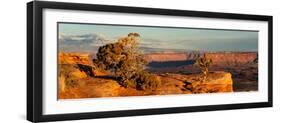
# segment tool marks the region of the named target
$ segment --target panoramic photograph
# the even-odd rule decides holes
[[[246,30],[211,29],[199,28],[177,27],[142,26],[136,25],[119,25],[58,22],[58,52],[57,56],[58,62],[58,93],[58,99],[75,99],[90,98],[113,97],[140,96],[165,95],[194,94],[206,94],[217,93],[254,92],[258,91],[258,31]]]

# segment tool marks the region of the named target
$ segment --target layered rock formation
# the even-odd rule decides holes
[[[76,88],[68,89],[60,95],[60,99],[83,98],[111,97],[118,96],[136,96],[155,95],[159,95],[182,94],[189,94],[212,93],[233,92],[231,74],[226,72],[213,72],[208,77],[207,81],[203,82],[199,81],[200,74],[188,75],[171,74],[167,75],[160,75],[159,77],[163,83],[160,87],[155,90],[137,90],[133,88],[125,88],[119,85],[117,81],[112,79],[94,78],[86,78],[80,79],[80,83]]]
[[[92,63],[89,54],[73,53],[59,53],[59,61],[58,59],[59,67],[59,99],[87,98],[105,97],[126,96],[133,96],[156,95],[179,94],[209,93],[228,92],[233,92],[233,83],[231,74],[227,72],[211,72],[205,82],[200,81],[201,74],[188,74],[172,73],[154,74],[157,78],[161,79],[162,85],[154,90],[138,90],[134,88],[125,88],[119,85],[117,81],[110,74],[94,70],[92,67]],[[145,57],[150,59],[150,62],[154,61],[177,60],[185,60],[197,58],[200,56],[197,54],[188,54],[183,53],[179,54],[155,54]]]
[[[230,65],[243,64],[252,63],[256,63],[258,60],[257,56],[258,56],[257,52],[208,52],[204,53],[194,52],[188,52],[186,53],[155,53],[147,54],[145,55],[145,59],[149,62],[161,62],[182,61],[193,61],[205,54],[207,58],[212,59],[213,63],[215,64]],[[91,55],[88,53],[64,53],[60,52],[58,56],[58,60],[59,64],[83,64],[87,65],[92,64]]]
[[[58,63],[61,64],[83,64],[87,65],[91,64],[90,55],[89,53],[65,53],[59,52],[58,57]]]
[[[256,59],[257,61],[257,56],[258,56],[256,52],[226,52],[222,53],[206,53],[206,57],[210,59],[212,59],[213,63],[216,64],[233,65],[239,65],[243,64],[254,63]]]
[[[203,53],[195,52],[188,52],[186,53],[158,53],[146,54],[145,57],[149,62],[162,62],[181,61],[193,61],[202,56],[205,54],[207,58],[212,59],[214,64],[231,65],[247,64],[248,63],[257,62],[257,56],[258,56],[257,52],[207,52]]]
[[[188,60],[186,53],[154,53],[150,54],[146,54],[145,56],[145,59],[149,62],[158,62],[173,61],[181,61]]]
[[[196,80],[196,76],[197,77],[199,76],[190,75],[187,78],[188,81],[186,86],[192,90],[193,88],[193,92],[197,92],[199,93],[204,92],[202,93],[219,92],[232,92],[233,90],[233,82],[231,73],[221,71],[218,71],[210,73],[206,81],[207,82],[201,82]]]

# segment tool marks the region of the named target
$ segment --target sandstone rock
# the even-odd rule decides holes
[[[191,89],[191,91],[193,91],[196,93],[201,93],[224,92],[233,92],[233,83],[232,78],[230,73],[221,71],[217,71],[219,72],[211,72],[207,78],[208,79],[204,82],[201,82],[199,78],[200,78],[201,75],[189,75],[189,77],[187,77],[187,83],[191,84],[186,86],[188,87],[186,88],[190,87]]]
[[[211,93],[233,92],[233,91],[231,74],[226,72],[211,72],[206,81],[204,82],[199,81],[200,74],[193,74],[189,75],[175,74],[159,75],[155,75],[162,81],[162,85],[155,90],[138,90],[134,88],[125,88],[120,86],[116,80],[108,78],[100,77],[93,77],[95,78],[89,77],[79,79],[79,85],[74,88],[69,88],[64,91],[60,91],[59,99],[85,98],[109,97],[128,96],[134,96],[157,95],[181,94]],[[60,80],[64,80],[61,77]]]
[[[87,94],[87,97],[91,98],[92,97],[106,97],[119,96],[119,92],[120,86],[117,81],[109,79],[100,79],[97,78],[93,79],[85,80],[86,84],[84,86],[80,88],[83,93]]]
[[[60,52],[58,56],[58,63],[61,64],[82,64],[89,65],[91,64],[90,55],[91,54],[85,53],[64,53]]]
[[[185,53],[155,53],[147,54],[145,55],[145,59],[150,62],[161,62],[180,61],[190,61],[195,60],[205,54],[208,59],[212,59],[214,64],[219,65],[238,65],[251,63],[255,63],[258,61],[257,58],[258,55],[257,52],[207,52],[203,53],[193,52],[187,52]]]
[[[222,64],[220,65],[239,65],[243,64],[254,63],[257,59],[257,52],[225,52],[221,53],[206,53],[206,57],[210,59],[212,59],[213,63],[218,65]]]
[[[110,73],[103,72],[98,70],[93,70],[93,72],[95,75],[96,76],[106,76]]]
[[[79,79],[83,78],[86,78],[87,76],[87,74],[86,73],[79,70],[78,70],[71,72],[69,75],[76,78],[81,78]]]
[[[201,82],[200,80],[201,74],[181,75],[183,74],[169,74],[161,75],[162,86],[161,86],[155,90],[152,94],[155,95],[179,94],[183,94],[202,93],[212,93],[229,92],[233,92],[233,87],[231,74],[226,72],[218,71],[216,72],[211,72],[205,82]]]
[[[163,76],[160,77],[162,85],[156,89],[153,93],[153,94],[158,95],[176,94],[183,94],[184,92],[183,88],[184,84],[183,81],[180,80],[177,75],[171,74],[173,75]]]
[[[59,99],[86,98],[104,97],[125,96],[133,96],[156,95],[179,94],[206,93],[233,92],[233,87],[232,76],[230,73],[221,71],[213,72],[210,73],[205,82],[201,82],[199,78],[200,78],[201,74],[191,74],[187,75],[182,73],[168,73],[164,75],[160,74],[154,74],[157,80],[161,80],[162,85],[154,90],[138,90],[134,88],[125,88],[120,86],[116,80],[112,79],[111,74],[93,69],[93,66],[89,56],[89,54],[73,53],[59,53],[59,69],[60,73],[67,74],[77,81],[78,85],[71,88],[67,88],[65,82],[67,78],[64,76],[59,76]],[[222,54],[216,54],[207,54],[207,56],[213,59],[214,63],[221,64],[219,60],[221,60],[227,63],[247,63],[254,59],[256,54],[247,53],[245,54],[229,54],[226,56]],[[150,61],[159,61],[163,62],[168,61],[177,61],[193,59],[198,58],[199,54],[173,53],[165,53],[163,54],[154,54],[146,55],[146,58]],[[225,57],[230,56],[229,59]],[[95,76],[91,76],[92,73]]]
[[[187,58],[186,53],[154,53],[150,54],[147,54],[145,55],[145,59],[149,62],[157,61],[157,62],[172,61],[182,61],[187,60]]]
[[[59,87],[58,87],[60,92],[65,92],[66,84],[65,83],[65,79],[64,75],[60,75],[62,76],[59,76],[58,83]]]

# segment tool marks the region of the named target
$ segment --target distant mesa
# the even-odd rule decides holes
[[[238,65],[243,64],[254,63],[256,62],[258,58],[257,56],[258,56],[257,52],[227,52],[225,53],[206,53],[206,57],[212,59],[215,65],[216,64],[233,65]]]
[[[160,52],[162,53],[149,53],[145,54],[145,59],[149,62],[165,62],[182,61],[182,62],[186,61],[188,62],[193,61],[202,56],[205,54],[207,58],[212,59],[215,66],[216,65],[241,65],[251,63],[257,63],[258,61],[258,53],[256,52],[204,52],[206,53],[198,52],[182,52],[178,53],[168,52],[164,53]],[[92,64],[92,60],[91,59],[96,57],[89,53],[68,52],[59,52],[58,56],[59,58],[58,60],[59,64]]]
[[[187,54],[185,53],[153,53],[149,54],[146,54],[145,56],[145,60],[146,58],[148,62],[158,62],[173,61],[183,61],[188,60]]]
[[[212,59],[214,64],[219,65],[238,65],[252,63],[256,63],[258,60],[258,56],[257,52],[207,52],[203,53],[195,52],[185,52],[183,53],[156,53],[146,54],[145,57],[149,62],[162,62],[181,61],[193,61],[202,56],[205,54],[207,58]]]

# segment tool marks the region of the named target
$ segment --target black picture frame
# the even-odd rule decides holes
[[[38,1],[35,1],[27,3],[27,120],[34,122],[55,121],[72,120],[87,119],[130,116],[163,114],[178,113],[192,112],[207,111],[219,110],[240,109],[250,108],[269,107],[273,107],[272,82],[273,73],[272,75],[273,44],[273,17],[271,16],[242,14],[224,13],[211,12],[193,11],[178,10],[164,9],[148,8],[132,7],[118,6],[100,5],[86,4],[74,3],[52,2]],[[42,35],[43,25],[42,20],[43,14],[42,10],[46,8],[54,9],[77,10],[94,11],[107,12],[130,13],[157,15],[180,16],[212,18],[234,19],[243,20],[249,20],[264,21],[268,22],[268,101],[264,102],[235,104],[213,105],[202,106],[180,107],[167,108],[149,109],[132,110],[112,111],[103,112],[81,113],[64,114],[52,115],[45,115],[42,113],[43,109],[42,105],[43,101],[42,88],[43,90],[42,79],[43,68],[42,65]]]

